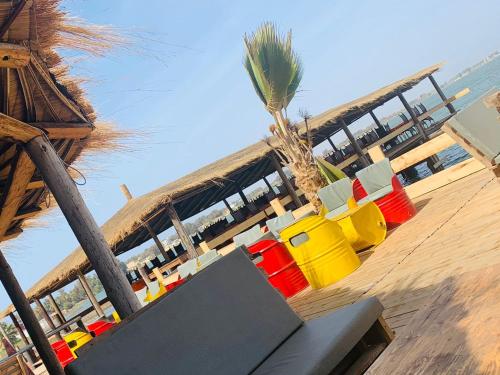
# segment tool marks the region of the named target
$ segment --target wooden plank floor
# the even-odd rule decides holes
[[[340,282],[320,290],[307,289],[289,300],[290,305],[306,320],[323,315],[340,307],[370,296],[377,296],[385,306],[384,317],[397,334],[409,321],[439,284],[449,276],[485,267],[500,262],[500,185],[490,172],[483,170],[416,199],[415,199],[419,212],[413,219],[391,232],[387,239],[365,258],[360,268]]]

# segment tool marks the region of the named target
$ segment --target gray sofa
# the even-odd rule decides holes
[[[321,318],[305,322],[289,307],[287,303],[249,259],[243,247],[229,254],[200,272],[176,289],[147,306],[111,330],[96,338],[78,352],[79,358],[65,368],[67,375],[190,374],[236,375],[241,374],[281,374],[294,375],[344,373],[349,368],[362,368],[361,372],[367,367],[366,350],[376,349],[376,353],[369,353],[373,361],[390,339],[390,333],[386,332],[380,319],[383,308],[377,299],[371,298],[343,308]]]

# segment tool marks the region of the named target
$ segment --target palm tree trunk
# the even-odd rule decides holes
[[[293,132],[287,127],[287,123],[281,111],[275,111],[273,115],[275,119],[279,133],[278,136],[282,144],[282,149],[288,161],[288,166],[296,178],[296,184],[302,191],[306,197],[313,205],[318,213],[321,207],[321,202],[317,195],[318,190],[324,186],[324,181],[315,162],[312,150],[312,145],[308,142],[304,142],[299,135]]]

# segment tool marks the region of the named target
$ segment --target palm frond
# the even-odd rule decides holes
[[[292,36],[290,31],[286,36],[279,34],[274,24],[268,22],[263,24],[253,34],[244,36],[244,42],[246,50],[244,61],[244,65],[249,75],[255,90],[267,109],[272,113],[286,108],[294,96],[302,78],[302,65],[298,55],[292,50]]]
[[[324,177],[328,184],[330,184],[334,182],[347,177],[343,171],[327,161],[323,158],[317,157],[316,159],[319,170],[322,176]]]

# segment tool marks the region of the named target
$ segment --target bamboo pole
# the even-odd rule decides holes
[[[187,251],[189,258],[192,259],[197,258],[198,254],[189,236],[172,203],[168,203],[166,206],[166,210],[168,215],[169,216],[176,231],[182,244],[183,244]]]
[[[139,310],[141,306],[126,277],[121,270],[118,262],[111,251],[99,227],[92,216],[80,194],[74,182],[69,175],[64,165],[51,144],[45,136],[37,136],[24,145],[25,149],[41,174],[62,211],[79,242],[102,283],[109,299],[122,319]]]
[[[166,263],[167,262],[171,260],[166,250],[154,231],[153,231],[151,227],[147,222],[143,222],[143,225],[146,229],[154,241],[158,249],[164,258]],[[122,192],[127,199],[129,201],[133,199],[133,197],[125,183],[123,184],[119,186]]]
[[[289,180],[284,171],[280,163],[274,154],[271,154],[270,158],[272,163],[278,174],[282,180],[284,185],[292,199],[297,207],[302,207],[303,205]]]
[[[15,308],[18,312],[49,374],[54,375],[64,375],[64,372],[41,327],[21,287],[12,270],[1,251],[0,252],[0,279]]]
[[[98,316],[101,318],[105,316],[104,312],[93,292],[84,274],[80,271],[78,271],[77,276],[79,281],[85,292]]]
[[[364,154],[356,139],[355,138],[348,127],[343,118],[340,118],[339,122],[343,130],[350,142],[359,158],[360,161],[364,167],[368,166],[370,164],[368,160]]]

